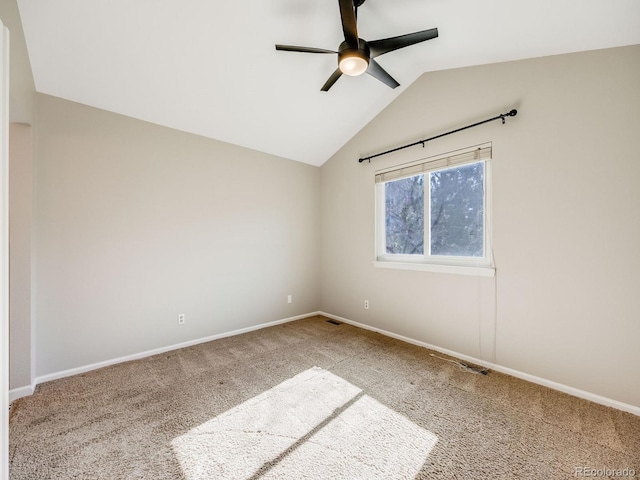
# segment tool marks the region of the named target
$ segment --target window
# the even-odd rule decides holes
[[[376,173],[377,232],[375,265],[382,267],[418,269],[484,275],[492,275],[490,248],[490,205],[488,192],[490,172],[491,146],[487,145],[396,167]]]

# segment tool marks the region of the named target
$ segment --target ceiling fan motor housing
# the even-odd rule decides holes
[[[353,48],[345,41],[340,44],[338,54],[338,64],[343,74],[355,76],[362,74],[367,70],[370,59],[370,49],[365,40],[359,39],[358,44],[358,48]]]

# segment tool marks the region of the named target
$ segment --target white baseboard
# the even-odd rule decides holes
[[[640,407],[628,404],[569,386],[506,367],[488,362],[469,356],[384,330],[367,325],[325,312],[317,311],[219,334],[121,357],[80,367],[36,377],[34,384],[9,391],[9,402],[32,394],[38,384],[94,370],[119,363],[135,360],[223,338],[237,335],[318,315],[320,315],[361,328],[379,333],[386,336],[435,351],[518,378],[566,393],[574,396],[636,415],[640,417]]]
[[[580,398],[636,415],[640,417],[640,407],[628,404],[599,395],[585,391],[526,373],[506,367],[494,364],[466,355],[413,339],[341,317],[324,312],[318,312],[318,314],[335,320],[361,328],[379,333],[383,335],[445,354],[483,367],[537,384]]]
[[[32,395],[35,390],[35,385],[29,385],[27,386],[21,387],[9,390],[9,401],[10,403],[20,398]]]
[[[63,371],[36,377],[34,386],[43,383],[50,381],[83,373],[116,364],[139,359],[163,353],[204,343],[223,338],[237,335],[297,320],[314,316],[320,314],[320,312],[312,312],[305,314],[296,316],[257,325],[193,340],[134,354],[129,355],[92,364]]]

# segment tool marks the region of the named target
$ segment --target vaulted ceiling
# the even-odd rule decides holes
[[[419,76],[429,71],[640,43],[640,0],[539,0],[531,3],[506,0],[367,0],[358,11],[359,36],[370,41],[436,27],[440,37],[378,58],[380,64],[402,85],[394,90],[368,76],[340,78],[328,93],[319,90],[337,65],[336,56],[275,51],[275,43],[310,46],[335,50],[343,39],[338,0],[248,0],[244,1],[196,0],[18,0],[37,91],[121,114],[314,165],[321,165]]]

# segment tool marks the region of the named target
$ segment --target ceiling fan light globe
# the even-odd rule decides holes
[[[368,60],[358,55],[348,55],[340,59],[339,63],[339,67],[341,72],[346,75],[353,76],[357,76],[365,73],[368,67]]]

